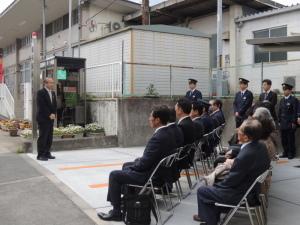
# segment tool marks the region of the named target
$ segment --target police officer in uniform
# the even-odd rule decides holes
[[[280,157],[284,158],[288,156],[288,159],[293,159],[295,156],[296,151],[295,144],[295,133],[297,125],[298,113],[298,100],[296,97],[292,96],[292,92],[293,86],[289,84],[285,83],[282,84],[282,85],[284,97],[280,100],[278,116],[280,128],[281,138],[283,149],[283,153]]]
[[[275,122],[276,120],[277,122],[277,117],[275,109],[277,102],[277,94],[271,90],[272,82],[272,81],[268,79],[264,79],[262,83],[263,87],[263,91],[260,95],[259,98],[259,102],[263,103],[267,101],[270,103],[271,109],[270,107],[270,112]]]
[[[251,108],[253,100],[253,96],[252,92],[247,89],[248,87],[249,80],[247,80],[243,78],[239,78],[240,91],[236,93],[235,98],[233,104],[235,116],[236,124],[236,128],[240,127],[240,126],[246,118],[247,120],[247,114],[246,112]]]
[[[202,93],[198,90],[196,89],[196,85],[198,81],[194,79],[189,79],[188,82],[189,82],[189,86],[190,90],[188,91],[187,92],[185,97],[189,99],[192,102],[194,102],[202,99]]]

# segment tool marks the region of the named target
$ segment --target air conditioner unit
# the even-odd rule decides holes
[[[121,29],[121,24],[118,22],[113,22],[111,21],[105,25],[105,28],[108,28],[109,32],[117,31],[117,30]]]

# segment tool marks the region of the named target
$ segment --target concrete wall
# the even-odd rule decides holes
[[[104,127],[106,135],[117,135],[117,113],[118,115],[117,106],[117,100],[115,99],[111,99],[106,100],[96,101],[89,102],[89,110],[90,118],[93,122],[97,122],[100,126]]]
[[[91,102],[89,104],[92,110],[92,119],[105,127],[107,135],[109,130],[108,127],[112,127],[111,132],[116,132],[117,128],[118,142],[119,146],[123,147],[140,146],[144,146],[155,131],[149,127],[148,120],[150,112],[154,106],[163,105],[167,105],[171,107],[175,105],[176,101],[175,99],[157,98],[123,98],[125,99],[111,100],[103,100]],[[226,119],[226,125],[222,139],[224,146],[228,146],[228,141],[234,133],[235,129],[235,122],[233,114],[233,106],[232,108],[233,98],[229,98],[227,99],[223,99],[223,109]],[[297,154],[300,155],[300,137],[300,129],[297,130],[296,137]],[[278,137],[278,143],[279,145],[278,152],[281,152],[282,146],[281,148],[280,137]],[[117,107],[118,113],[113,112]],[[117,116],[117,124],[115,120]]]

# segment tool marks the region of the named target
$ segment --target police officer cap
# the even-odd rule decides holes
[[[288,84],[286,83],[282,83],[282,87],[283,89],[287,89],[292,90],[293,89],[293,85]]]
[[[194,79],[191,78],[187,80],[189,81],[187,82],[191,83],[196,84],[198,81]]]
[[[239,83],[248,84],[250,81],[246,79],[243,78],[239,78]]]

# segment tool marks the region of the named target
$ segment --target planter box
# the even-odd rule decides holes
[[[61,138],[63,139],[70,138],[74,138],[76,136],[74,135],[62,135]]]
[[[14,137],[18,136],[18,130],[9,130],[9,132],[10,136]]]
[[[88,132],[87,135],[87,137],[101,137],[105,136],[105,132],[97,133],[92,133]]]

